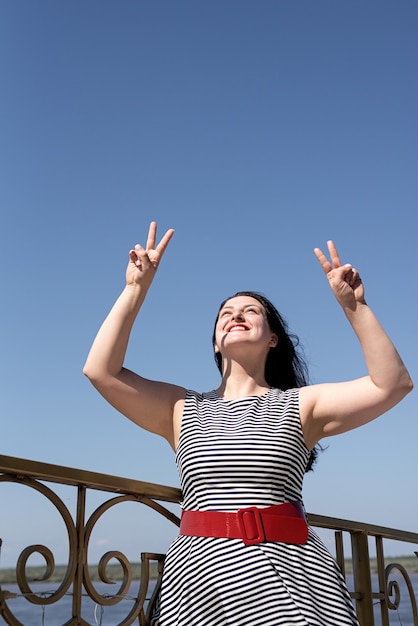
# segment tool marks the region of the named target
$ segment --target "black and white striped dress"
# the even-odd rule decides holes
[[[358,623],[352,603],[339,568],[316,534],[310,529],[307,544],[301,545],[267,542],[247,546],[239,539],[178,536],[170,547],[166,558],[157,621],[160,626],[352,626]],[[299,391],[295,389],[284,392],[271,388],[265,395],[227,401],[218,397],[215,392],[203,393],[187,392],[177,458],[183,496],[183,509],[231,511],[250,506],[264,507],[287,501],[302,500],[302,484],[309,453],[304,442],[299,416]]]

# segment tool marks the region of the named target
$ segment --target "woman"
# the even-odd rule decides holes
[[[99,391],[118,410],[141,427],[165,437],[176,453],[183,495],[181,531],[167,553],[160,599],[159,626],[337,626],[358,624],[345,582],[336,564],[315,533],[307,527],[302,502],[302,480],[319,440],[361,426],[393,407],[412,389],[412,381],[396,350],[365,301],[362,282],[357,271],[349,265],[342,265],[333,242],[328,242],[330,262],[321,250],[314,249],[336,298],[359,340],[369,375],[349,382],[307,385],[304,366],[280,316],[268,300],[252,292],[241,292],[223,302],[218,314],[213,337],[214,352],[222,377],[218,389],[202,394],[174,385],[148,380],[123,367],[130,331],[174,231],[169,229],[156,246],[156,222],[150,224],[146,248],[137,245],[130,253],[125,288],[98,332],[83,371]]]

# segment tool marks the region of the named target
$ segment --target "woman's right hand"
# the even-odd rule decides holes
[[[174,229],[168,229],[157,246],[156,241],[157,226],[156,222],[151,222],[149,229],[147,241],[145,250],[140,244],[136,245],[134,249],[129,251],[129,261],[126,273],[126,279],[127,285],[144,284],[148,287],[152,281],[161,259],[174,233]]]

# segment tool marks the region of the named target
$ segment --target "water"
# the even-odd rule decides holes
[[[8,605],[15,615],[24,626],[60,626],[71,618],[71,596],[68,595],[54,605],[48,605],[44,607],[31,604],[21,597],[7,601]],[[129,613],[133,606],[133,599],[122,600],[118,605],[100,608],[88,596],[83,596],[82,609],[82,617],[93,626],[117,626]],[[401,604],[398,611],[390,611],[390,626],[414,626],[412,612],[406,587],[401,578],[399,582],[401,593]],[[108,585],[97,583],[96,588],[100,594],[107,594],[116,593],[119,585]],[[55,586],[38,583],[31,588],[36,592],[45,591],[56,589]],[[415,593],[415,597],[418,598],[418,574],[411,574],[411,580]],[[130,588],[129,598],[135,598],[138,591],[138,582]],[[375,625],[380,626],[380,609],[377,603],[375,613]],[[17,586],[5,584],[3,588],[15,593],[19,593]],[[5,620],[0,616],[0,626],[6,626]],[[377,589],[376,576],[373,580],[373,590]],[[348,576],[348,585],[351,589],[351,581]]]
[[[32,604],[22,597],[8,600],[8,606],[18,620],[25,626],[59,626],[66,623],[72,617],[72,597],[70,592],[54,604],[41,606]],[[134,605],[135,599],[138,593],[139,583],[135,582],[131,587],[127,596],[114,606],[100,606],[85,594],[82,599],[82,618],[93,626],[115,626],[128,616]],[[96,583],[95,588],[101,595],[109,595],[116,594],[119,588],[119,584],[114,585],[101,583]],[[31,587],[33,592],[38,593],[57,590],[57,585],[41,583],[33,583]],[[20,594],[18,585],[4,584],[3,589],[11,592]],[[0,616],[0,626],[4,626],[7,622]],[[151,580],[149,592],[151,595],[154,584]],[[137,619],[133,624],[139,624]]]

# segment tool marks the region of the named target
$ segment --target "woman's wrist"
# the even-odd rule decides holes
[[[340,303],[343,310],[347,317],[349,317],[352,315],[361,315],[365,312],[370,310],[368,305],[364,299],[360,301],[354,300],[348,303],[343,303],[345,302]]]
[[[143,285],[135,284],[131,284],[126,284],[118,299],[116,303],[117,308],[122,312],[124,310],[129,314],[133,312],[136,316],[146,296],[147,290]]]

